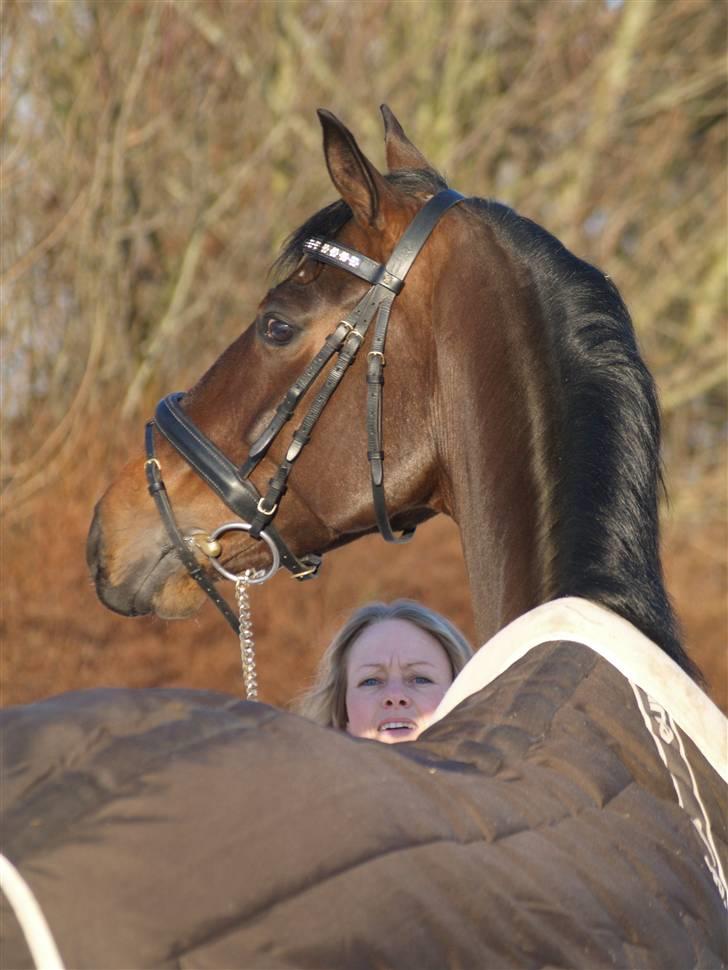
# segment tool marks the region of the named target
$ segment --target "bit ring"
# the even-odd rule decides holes
[[[235,583],[242,580],[252,585],[262,584],[272,577],[280,567],[280,557],[278,549],[272,539],[265,531],[261,531],[260,536],[269,548],[272,559],[271,564],[267,571],[259,571],[254,575],[249,575],[254,571],[248,570],[242,574],[238,575],[226,569],[214,558],[210,558],[210,562],[216,571],[225,578]],[[209,539],[215,541],[224,533],[228,531],[236,531],[251,532],[251,524],[238,521],[225,523],[210,533]]]

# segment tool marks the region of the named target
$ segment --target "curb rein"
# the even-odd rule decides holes
[[[419,210],[385,264],[380,264],[350,248],[316,237],[305,238],[302,247],[305,256],[344,269],[371,284],[371,288],[325,340],[324,345],[283,398],[267,428],[252,445],[246,461],[238,468],[189,419],[181,407],[182,392],[170,394],[159,402],[145,432],[147,484],[171,542],[191,576],[216,605],[240,640],[247,698],[256,699],[256,679],[247,585],[264,583],[283,565],[299,580],[313,578],[321,565],[321,557],[312,553],[296,558],[273,524],[294,463],[309,440],[315,423],[362,345],[372,320],[377,316],[370,350],[367,355],[367,435],[373,502],[378,529],[386,542],[407,542],[415,532],[414,528],[395,536],[387,514],[384,487],[382,437],[382,395],[385,342],[391,309],[412,265],[441,216],[465,197],[450,188],[437,193]],[[242,521],[224,523],[208,536],[198,532],[184,537],[176,522],[153,445],[155,427]],[[293,438],[263,497],[249,478],[285,424],[293,415],[298,402],[334,355],[339,355]],[[219,536],[233,530],[244,531],[266,543],[273,559],[268,571],[247,570],[240,576],[228,571],[217,560],[221,553]],[[190,546],[194,545],[204,553],[218,573],[235,583],[239,609],[236,615],[204,570]]]

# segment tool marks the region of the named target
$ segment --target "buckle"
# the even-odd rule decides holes
[[[352,324],[348,321],[342,319],[341,323],[346,329],[348,332],[346,338],[347,340],[350,336],[354,336],[358,338],[361,346],[364,339],[365,335],[356,329],[356,325]]]
[[[261,497],[257,504],[257,511],[266,516],[273,516],[277,510],[278,506],[278,503],[275,503],[271,509],[266,509],[264,505],[264,499],[265,498]]]
[[[308,554],[308,560],[311,564],[308,569],[304,569],[297,573],[290,572],[291,574],[296,580],[303,581],[314,577],[317,575],[323,560],[321,557],[314,554]]]

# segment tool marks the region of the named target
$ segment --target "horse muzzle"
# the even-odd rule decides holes
[[[125,616],[141,616],[155,613],[164,619],[185,618],[197,612],[204,598],[197,586],[190,580],[174,550],[158,542],[148,544],[148,552],[124,564],[122,568],[111,560],[105,540],[101,508],[96,506],[87,539],[86,552],[87,563],[99,600],[111,610]]]

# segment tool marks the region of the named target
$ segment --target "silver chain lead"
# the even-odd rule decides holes
[[[257,700],[257,681],[255,651],[252,622],[249,600],[248,589],[250,582],[262,574],[250,569],[236,578],[235,589],[239,612],[239,634],[242,668],[245,689],[246,699],[253,701]]]

